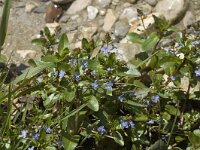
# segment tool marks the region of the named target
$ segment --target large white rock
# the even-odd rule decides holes
[[[184,14],[187,9],[189,4],[189,0],[162,0],[158,2],[155,8],[155,11],[160,14],[164,16],[166,19],[167,20],[171,23],[175,22],[180,17]]]
[[[91,4],[92,0],[77,0],[73,2],[67,11],[67,14],[72,15],[77,13],[81,11]]]
[[[98,9],[96,7],[92,6],[89,6],[87,7],[88,19],[91,20],[95,19],[98,13]]]
[[[107,32],[111,30],[112,27],[117,19],[117,18],[114,14],[112,10],[113,9],[108,9],[105,17],[104,20],[103,30]]]

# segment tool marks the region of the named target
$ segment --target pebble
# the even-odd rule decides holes
[[[158,2],[155,8],[155,12],[156,12],[164,16],[168,22],[173,23],[185,13],[187,9],[189,4],[189,0],[162,0]]]
[[[118,37],[121,38],[125,37],[129,30],[130,26],[127,19],[122,19],[118,21],[115,23],[114,33],[115,35],[116,36]]]
[[[191,11],[187,11],[183,19],[183,23],[185,28],[186,28],[190,25],[194,23],[195,23],[195,17]]]
[[[145,2],[152,6],[155,6],[157,4],[157,0],[145,0]]]
[[[85,8],[91,4],[92,0],[77,0],[75,1],[74,1],[68,9],[67,12],[68,15],[72,15],[77,13],[85,9]]]
[[[105,17],[104,20],[103,30],[106,32],[109,32],[117,19],[117,18],[114,14],[114,13],[112,9],[108,9]]]
[[[95,19],[98,13],[99,12],[97,8],[93,6],[89,6],[87,7],[88,19],[91,20]]]
[[[120,17],[122,19],[124,18],[128,19],[128,20],[130,23],[132,19],[133,21],[133,19],[138,17],[137,9],[133,7],[128,7],[130,8],[125,8],[122,13]]]
[[[101,6],[99,7],[104,7],[102,8],[107,7],[110,5],[111,1],[112,0],[97,0],[97,3]]]

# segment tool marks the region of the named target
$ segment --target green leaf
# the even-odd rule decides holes
[[[31,67],[36,67],[37,65],[34,60],[35,59],[30,59],[29,58],[28,63]]]
[[[45,55],[47,56],[43,56],[41,59],[42,61],[47,62],[59,62],[60,60],[56,57],[58,56],[52,55]]]
[[[115,142],[122,146],[124,146],[124,141],[122,136],[118,131],[114,131],[112,134],[113,138]]]
[[[146,87],[142,82],[138,80],[134,80],[134,84],[133,82],[134,86],[141,88],[146,88]]]
[[[65,135],[64,133],[62,137],[63,145],[65,150],[74,150],[78,144],[80,137],[79,135],[68,135],[66,132]]]
[[[137,99],[141,99],[145,98],[148,94],[150,90],[149,88],[141,88],[143,89],[139,89],[135,91],[135,94]]]
[[[88,103],[88,105],[87,105],[90,109],[94,111],[98,111],[99,109],[99,105],[98,101],[95,96],[90,96]]]
[[[167,150],[168,148],[167,144],[164,144],[166,143],[161,140],[159,140],[157,141],[152,145],[151,146],[149,149],[150,150]]]
[[[73,100],[75,96],[75,92],[77,91],[74,90],[66,89],[63,94],[64,98],[65,99],[69,102],[71,102]]]
[[[52,146],[48,146],[44,149],[47,150],[57,150],[57,148]]]
[[[142,39],[141,35],[140,35],[136,33],[130,33],[127,35],[127,39],[133,43],[137,43],[142,44],[144,41],[144,39]]]
[[[16,84],[26,79],[29,79],[34,76],[46,69],[49,68],[54,68],[55,66],[55,64],[53,63],[48,63],[44,62],[38,66],[34,68],[29,68],[24,71],[22,75],[18,76],[13,82],[13,84]]]
[[[136,114],[134,120],[135,121],[137,121],[142,122],[140,121],[146,122],[148,119],[147,115],[141,114]]]
[[[10,12],[10,8],[11,0],[5,0],[4,3],[3,11],[1,20],[0,21],[1,21],[0,24],[0,52],[1,50],[1,49],[4,43],[7,31],[8,25],[8,21]]]
[[[142,50],[145,52],[150,50],[153,49],[159,40],[159,35],[158,37],[157,33],[153,32],[154,33],[151,33],[149,37],[143,42],[142,46]]]
[[[96,70],[102,71],[102,67],[103,68],[101,64],[100,65],[99,61],[95,60],[88,60],[88,69],[95,70]]]
[[[61,95],[62,94],[57,94],[56,96],[54,92],[53,94],[50,94],[44,102],[44,106],[46,107],[50,107],[54,105],[59,99],[60,101]]]
[[[62,54],[64,49],[69,48],[69,43],[68,38],[66,34],[62,34],[58,45],[58,50],[59,54]]]
[[[200,137],[195,135],[194,133],[190,133],[188,137],[190,142],[191,142],[192,145],[196,146],[200,146]]]
[[[47,42],[48,41],[44,38],[36,38],[38,39],[34,39],[31,41],[33,45],[35,45],[45,47],[45,46]]]
[[[126,72],[125,73],[127,76],[132,77],[137,77],[141,76],[141,74],[138,70],[137,68],[136,70],[136,66],[132,65],[130,65],[129,70]]]
[[[6,62],[7,60],[7,56],[2,54],[0,54],[0,62]]]
[[[196,129],[193,131],[194,135],[198,136],[200,139],[200,129]]]
[[[171,105],[165,105],[165,110],[170,114],[175,116],[177,116],[175,115],[180,116],[180,111],[178,109]]]
[[[162,31],[167,29],[169,27],[169,23],[164,19],[162,19],[154,15],[153,16],[155,22],[155,26]]]
[[[136,107],[146,107],[146,105],[143,105],[139,103],[135,102],[131,100],[127,100],[122,103],[124,103],[131,106]]]

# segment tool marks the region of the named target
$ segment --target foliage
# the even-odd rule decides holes
[[[49,29],[45,28],[39,39],[33,40],[33,43],[42,47],[43,56],[39,59],[32,59],[28,62],[32,67],[16,78],[6,90],[9,91],[7,95],[1,91],[0,103],[2,103],[0,120],[4,120],[4,124],[0,123],[2,130],[0,145],[1,149],[43,149],[47,150],[62,149],[70,150],[77,149],[129,149],[133,150],[140,149],[149,149],[153,150],[162,149],[199,149],[200,132],[199,103],[199,94],[198,83],[200,75],[199,50],[200,42],[198,30],[193,34],[189,34],[182,32],[177,32],[177,41],[167,47],[163,47],[160,43],[162,39],[172,34],[175,30],[171,27],[163,20],[154,16],[157,30],[149,35],[138,35],[134,33],[130,33],[128,37],[132,42],[141,44],[141,51],[130,64],[117,59],[117,55],[113,50],[115,48],[107,33],[104,40],[98,41],[82,39],[82,48],[70,49],[70,44],[66,34],[58,35],[51,35]],[[12,91],[11,85],[15,87]]]

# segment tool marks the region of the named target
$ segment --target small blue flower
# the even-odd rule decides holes
[[[129,122],[127,121],[123,121],[122,123],[121,121],[121,126],[122,128],[126,128],[126,130],[129,126]]]
[[[59,78],[63,78],[65,74],[65,71],[61,70],[59,73]]]
[[[39,131],[42,127],[43,126],[38,126],[37,130],[38,129]]]
[[[97,129],[97,131],[101,134],[106,134],[107,132],[104,126],[102,125],[103,126],[99,126]]]
[[[105,89],[112,91],[113,83],[114,82],[109,82],[105,83]]]
[[[196,77],[200,77],[200,69],[196,69],[198,70],[195,70]]]
[[[21,136],[22,138],[26,138],[27,136],[28,131],[26,130],[22,130],[21,132]]]
[[[40,135],[40,133],[33,132],[32,135],[32,139],[34,140],[38,140]]]
[[[194,46],[195,46],[200,44],[200,40],[195,41],[191,42],[191,45]]]
[[[148,106],[150,105],[150,101],[148,100],[146,100],[147,107]]]
[[[175,77],[173,76],[171,76],[169,77],[171,81],[174,81],[175,79]]]
[[[91,74],[94,75],[98,72],[98,70],[95,70],[91,71]]]
[[[52,72],[53,77],[54,76],[57,76],[57,73],[55,67]]]
[[[50,134],[51,133],[51,129],[47,126],[44,126],[44,130],[45,128],[46,133]]]
[[[100,85],[96,79],[92,84],[91,82],[91,86],[92,86],[94,90],[97,90]]]
[[[74,79],[77,83],[79,79],[79,73],[77,72],[76,71],[74,75]]]
[[[34,146],[30,147],[29,146],[28,150],[34,150]]]
[[[118,99],[121,103],[122,102],[125,100],[125,97],[121,95],[121,96],[118,97]]]
[[[101,51],[105,54],[108,54],[110,51],[110,49],[108,45],[106,44],[104,44],[102,48],[101,47]]]
[[[83,60],[82,63],[82,68],[84,69],[88,67],[88,61],[87,60]]]
[[[134,125],[133,121],[129,121],[129,124],[131,128],[135,128],[135,123]]]
[[[43,79],[42,77],[38,77],[37,79],[38,83],[40,83],[44,80]]]
[[[160,96],[156,95],[154,97],[153,95],[153,100],[151,100],[155,103],[157,103],[159,101],[159,97]]]
[[[152,120],[150,120],[147,122],[145,122],[149,125],[155,124],[154,123],[155,121],[151,119]]]
[[[71,66],[72,67],[76,66],[77,62],[77,59],[73,59],[69,60],[69,63]]]

